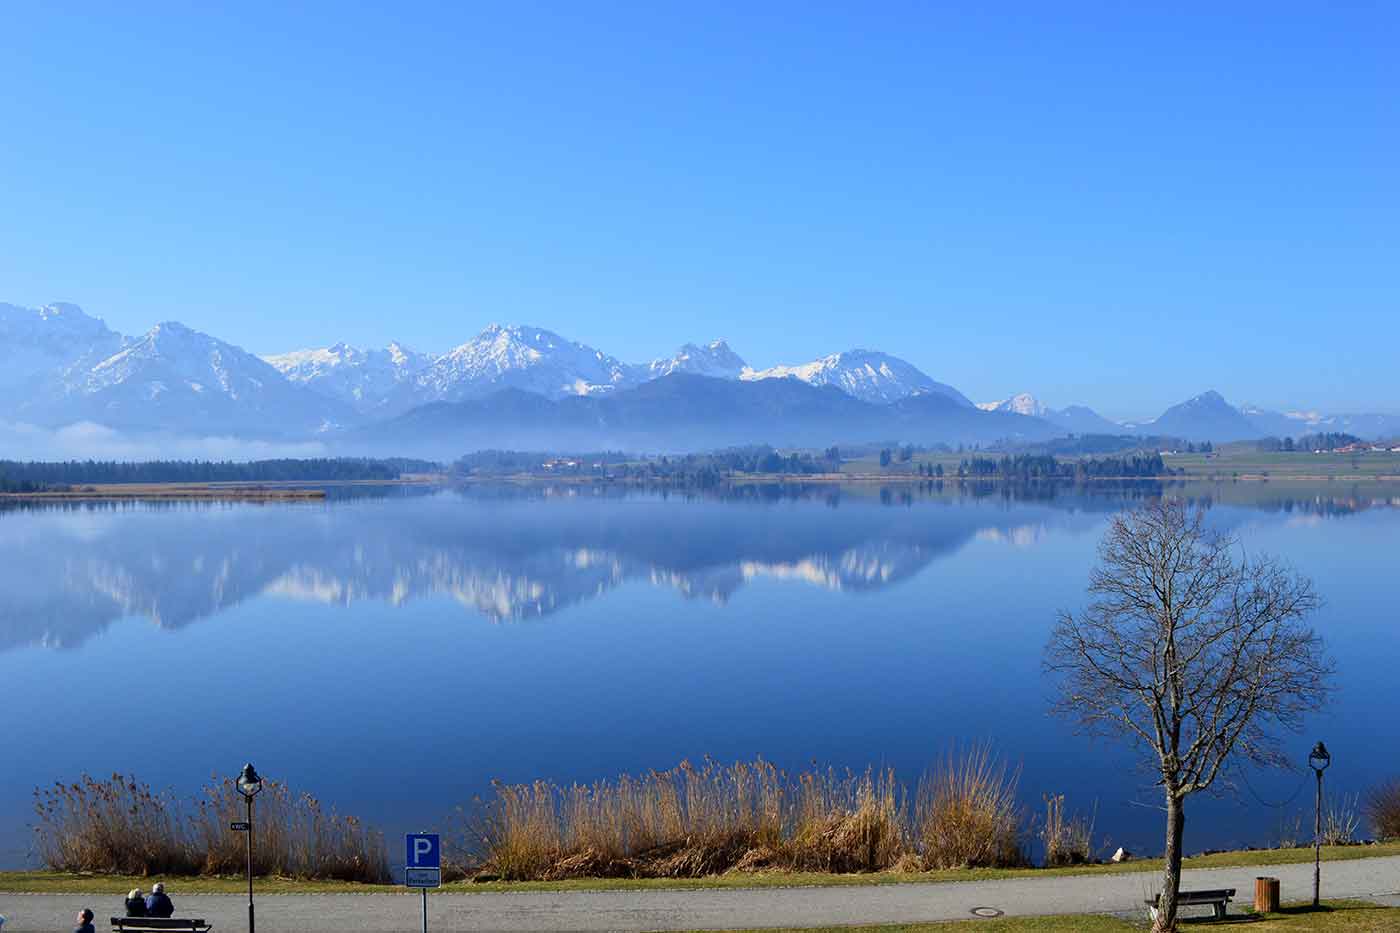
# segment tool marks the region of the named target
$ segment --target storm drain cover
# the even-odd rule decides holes
[[[972,915],[983,918],[994,918],[1003,916],[1004,912],[995,908],[987,907],[976,907],[971,910]]]

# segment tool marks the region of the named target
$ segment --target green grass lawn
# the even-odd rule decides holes
[[[1148,872],[1162,871],[1161,859],[1145,859],[1126,863],[1053,869],[976,869],[910,873],[831,874],[809,873],[736,873],[697,879],[582,879],[554,882],[458,882],[444,886],[443,892],[458,893],[501,891],[620,890],[829,886],[945,882]],[[164,880],[169,888],[187,893],[234,893],[246,889],[246,881],[238,877],[156,878],[97,875],[76,875],[42,871],[25,872],[0,872],[0,892],[71,893],[115,894],[137,887],[146,888],[155,880]],[[1190,869],[1289,864],[1312,861],[1312,848],[1221,853],[1187,859],[1184,867]],[[256,879],[256,890],[266,893],[384,893],[404,890],[398,886],[282,879]],[[1329,861],[1400,855],[1400,841],[1373,845],[1323,848],[1323,858]]]
[[[1368,933],[1386,933],[1400,930],[1400,909],[1380,907],[1367,902],[1340,901],[1326,903],[1316,912],[1310,906],[1286,907],[1278,913],[1231,918],[1223,923],[1206,920],[1182,920],[1182,928],[1207,930],[1215,927],[1240,924],[1257,933],[1289,933],[1347,931],[1364,931]],[[1078,916],[1040,917],[955,921],[938,923],[774,930],[716,931],[712,933],[943,933],[967,927],[999,933],[1116,933],[1146,929],[1146,918],[1133,922],[1109,916],[1082,915]]]
[[[1260,452],[1253,442],[1221,445],[1213,455],[1180,453],[1164,457],[1164,462],[1174,470],[1185,470],[1184,479],[1199,480],[1215,479],[1228,481],[1236,477],[1251,479],[1333,481],[1355,480],[1400,479],[1400,453],[1316,454],[1309,452]],[[847,460],[840,465],[842,474],[877,475],[893,480],[917,478],[918,464],[943,465],[946,481],[955,481],[959,462],[974,457],[1000,458],[1003,454],[993,451],[969,451],[962,454],[927,451],[916,453],[911,461],[902,464],[897,459],[887,467],[880,467],[877,453]],[[1129,456],[1133,450],[1114,453],[1087,455],[1055,455],[1062,461]]]
[[[945,933],[968,926],[995,933],[1114,933],[1144,929],[1113,917],[1089,915],[1072,916],[1021,918],[975,919],[934,923],[844,927],[766,929],[762,930],[704,931],[704,933]]]
[[[1226,445],[1214,457],[1198,454],[1177,454],[1163,459],[1174,469],[1185,469],[1189,478],[1217,477],[1227,479],[1237,473],[1242,477],[1279,479],[1321,477],[1331,477],[1335,480],[1389,478],[1400,477],[1400,453],[1366,453],[1358,455],[1302,452],[1262,452],[1249,446]]]

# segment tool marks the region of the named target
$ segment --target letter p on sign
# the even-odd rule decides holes
[[[436,869],[440,868],[440,838],[438,834],[407,834],[406,839],[406,868],[425,868]]]

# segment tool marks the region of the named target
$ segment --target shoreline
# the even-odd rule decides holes
[[[829,486],[911,486],[934,485],[941,488],[1044,485],[1089,487],[1128,483],[1141,483],[1225,485],[1243,483],[1262,485],[1361,483],[1372,484],[1400,483],[1400,474],[1292,474],[1280,476],[1249,472],[1230,476],[1195,474],[1164,476],[1097,476],[1074,479],[1063,477],[1033,477],[1025,479],[1001,477],[928,477],[915,474],[843,473],[803,474],[760,473],[725,476],[713,487],[655,477],[554,476],[519,473],[509,474],[375,480],[361,480],[113,484],[92,484],[69,490],[0,493],[0,502],[205,501],[253,502],[302,502],[325,501],[330,488],[456,487],[501,484],[524,486],[623,487],[689,489],[721,488],[750,485]]]
[[[999,477],[931,477],[912,474],[839,473],[806,474],[757,473],[726,476],[716,485],[773,484],[809,485],[880,484],[1009,485],[1044,484],[1079,486],[1112,483],[1187,483],[1228,484],[1234,482],[1256,482],[1262,484],[1359,482],[1400,483],[1400,474],[1368,474],[1353,476],[1337,474],[1310,474],[1278,476],[1251,473],[1225,477],[1191,473],[1167,476],[1092,476],[1080,480],[1064,477],[1033,477],[1026,479]],[[669,481],[667,477],[639,477],[555,476],[521,473],[452,477],[444,485],[474,485],[491,483],[620,486],[669,486],[681,488],[710,488],[691,483]]]
[[[415,477],[392,480],[309,480],[257,482],[223,481],[196,483],[182,483],[82,484],[78,487],[66,490],[0,493],[0,501],[159,501],[163,500],[210,501],[318,501],[326,499],[326,488],[436,486],[445,484],[441,477],[422,478]]]
[[[978,881],[1148,874],[1163,870],[1161,857],[1050,868],[989,868],[949,869],[920,872],[731,872],[695,878],[626,878],[586,877],[555,881],[474,881],[469,879],[446,882],[437,891],[446,894],[521,892],[701,890],[711,889],[818,888],[920,884],[954,884]],[[32,870],[0,871],[0,895],[73,894],[108,895],[149,883],[150,879],[131,875],[77,874],[38,869]],[[1314,850],[1309,846],[1289,849],[1258,849],[1205,853],[1183,858],[1183,870],[1202,870],[1312,863]],[[255,880],[265,894],[328,893],[390,893],[403,888],[396,882],[377,884],[358,882],[305,880],[272,876],[255,876]],[[187,893],[236,894],[247,889],[245,876],[160,876],[168,884],[176,884]],[[1400,841],[1322,847],[1322,862],[1329,863],[1400,856]]]
[[[319,501],[327,498],[323,489],[220,488],[197,484],[134,484],[128,487],[113,487],[93,486],[77,490],[0,494],[0,501],[39,502],[151,501]]]

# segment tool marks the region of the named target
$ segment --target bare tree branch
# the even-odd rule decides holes
[[[1189,510],[1181,501],[1156,500],[1114,517],[1098,550],[1099,563],[1090,576],[1088,604],[1081,613],[1060,613],[1046,650],[1045,668],[1058,680],[1054,711],[1088,734],[1125,738],[1139,747],[1159,776],[1168,812],[1167,863],[1156,930],[1174,928],[1186,796],[1230,784],[1233,772],[1245,764],[1281,765],[1278,733],[1299,728],[1306,714],[1321,707],[1331,695],[1334,667],[1319,636],[1304,623],[1320,603],[1310,581],[1271,557],[1236,554],[1239,542],[1206,529],[1204,509]]]

